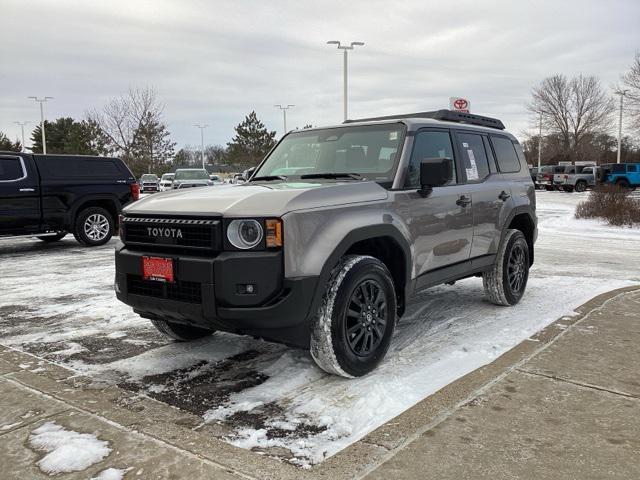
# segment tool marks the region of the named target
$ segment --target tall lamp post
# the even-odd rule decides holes
[[[618,90],[614,92],[620,96],[620,100],[619,123],[618,140],[617,151],[617,164],[621,163],[621,146],[622,130],[623,108],[623,98],[629,90],[625,89],[623,90]]]
[[[280,104],[277,104],[273,106],[276,107],[280,109],[283,113],[283,126],[284,130],[283,131],[283,135],[286,135],[287,131],[287,121],[286,119],[287,111],[290,107],[294,107],[296,105],[292,104],[288,104],[284,105]]]
[[[539,119],[539,131],[538,152],[538,172],[540,171],[541,165],[541,158],[542,138],[542,114],[540,114]]]
[[[46,154],[46,138],[45,134],[44,115],[43,104],[49,100],[51,100],[55,97],[46,96],[42,98],[39,98],[35,96],[30,96],[26,98],[33,99],[40,104],[41,121],[40,126],[41,124],[41,133],[43,149],[43,154]]]
[[[18,121],[13,122],[21,127],[22,147],[22,152],[25,152],[26,146],[25,148],[25,143],[24,126],[32,122],[27,121],[21,122],[20,122]]]
[[[328,41],[327,44],[332,45],[337,45],[338,50],[343,50],[343,100],[344,120],[347,120],[348,116],[348,51],[353,50],[355,46],[364,46],[364,42],[352,42],[348,45],[344,45],[339,41]]]
[[[200,129],[201,133],[201,154],[202,168],[205,169],[205,165],[204,146],[203,133],[205,128],[209,127],[209,125],[203,124],[195,124],[194,126]]]

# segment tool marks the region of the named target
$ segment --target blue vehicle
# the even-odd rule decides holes
[[[629,188],[634,189],[640,186],[640,164],[636,163],[621,163],[619,164],[606,164],[601,166],[602,178],[603,183],[612,184],[616,185],[622,188]]]

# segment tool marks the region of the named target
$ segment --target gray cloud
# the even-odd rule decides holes
[[[337,123],[341,120],[341,53],[324,43],[329,39],[366,41],[350,58],[350,117],[446,108],[449,95],[462,95],[471,99],[474,112],[500,117],[516,135],[529,125],[525,107],[532,86],[553,72],[597,74],[606,86],[612,85],[629,66],[640,43],[640,1],[539,1],[535,2],[477,1],[426,2],[422,1],[235,1],[159,1],[3,0],[0,57],[4,60],[0,76],[0,128],[13,138],[18,132],[15,120],[39,120],[37,105],[27,95],[50,95],[56,98],[46,106],[48,119],[64,116],[82,117],[87,109],[101,106],[108,98],[124,92],[131,86],[154,86],[165,105],[165,116],[173,136],[180,145],[199,143],[199,131],[191,125],[202,121],[212,125],[206,132],[207,143],[227,143],[236,124],[253,108],[270,129],[281,130],[281,113],[271,105],[278,103],[297,104],[289,113],[288,127]]]

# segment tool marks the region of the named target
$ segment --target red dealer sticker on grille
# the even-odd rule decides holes
[[[143,256],[143,278],[146,280],[153,280],[174,283],[173,259],[169,258],[151,257]]]

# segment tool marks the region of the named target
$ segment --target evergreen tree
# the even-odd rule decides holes
[[[256,113],[253,110],[235,129],[236,133],[232,141],[227,144],[227,153],[226,157],[230,163],[242,166],[252,167],[258,164],[275,144],[275,140],[276,132],[267,130],[263,123],[258,120]]]
[[[47,147],[47,153],[58,154],[102,155],[107,153],[105,146],[106,140],[98,125],[94,122],[90,120],[76,121],[73,118],[67,117],[58,119],[53,122],[45,121],[45,128]],[[32,145],[32,151],[35,153],[43,153],[42,143],[41,126],[37,125],[31,135]]]
[[[134,134],[131,150],[131,158],[129,161],[129,167],[133,170],[134,174],[140,174],[149,172],[154,173],[159,173],[160,169],[164,171],[168,161],[174,154],[174,150],[176,143],[170,140],[170,134],[165,126],[157,116],[150,112],[147,112],[140,123]]]
[[[11,142],[7,135],[0,131],[0,151],[7,151],[18,152],[22,151],[22,146],[20,141],[16,140],[15,142]]]

